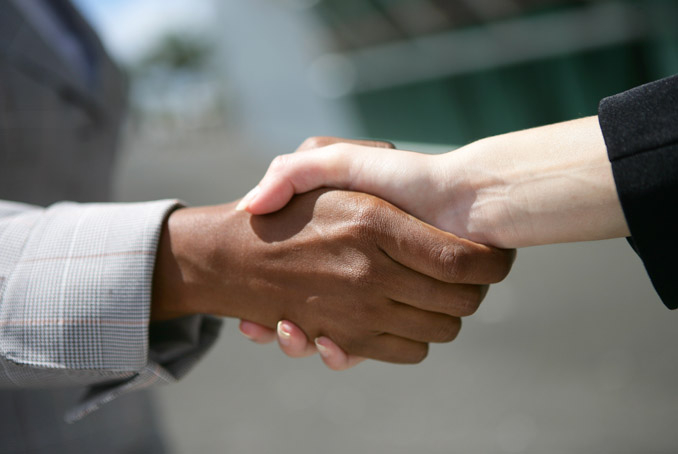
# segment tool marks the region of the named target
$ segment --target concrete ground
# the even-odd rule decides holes
[[[347,453],[541,453],[678,453],[678,432],[674,432],[678,408],[678,394],[674,389],[678,376],[678,314],[668,311],[655,294],[640,262],[624,240],[531,248],[520,251],[512,273],[506,281],[493,287],[477,314],[467,320],[455,343],[433,346],[426,362],[414,367],[370,362],[343,373],[327,371],[317,357],[292,361],[272,346],[257,346],[239,335],[235,321],[228,323],[217,346],[183,382],[157,391],[158,408],[174,453]],[[124,201],[179,197],[192,204],[216,203],[238,199],[262,176],[271,155],[287,150],[261,150],[229,133],[212,131],[173,137],[131,140],[117,170],[116,198]]]

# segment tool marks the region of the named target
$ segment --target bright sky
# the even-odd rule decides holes
[[[126,62],[133,61],[144,54],[161,36],[170,31],[185,32],[204,32],[213,23],[214,13],[214,5],[212,0],[74,0],[74,2],[88,18],[100,34],[108,49],[118,58]]]

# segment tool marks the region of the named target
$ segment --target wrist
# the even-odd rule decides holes
[[[177,216],[181,216],[181,211],[186,208],[181,208],[174,211],[165,219],[158,245],[153,277],[151,311],[150,317],[151,321],[167,320],[193,314],[188,308],[186,302],[185,285],[176,254],[176,246],[182,231],[175,228]]]
[[[261,266],[261,244],[250,222],[251,214],[235,210],[236,202],[224,205],[178,209],[170,215],[163,230],[154,273],[152,320],[158,320],[196,314],[210,314],[225,317],[242,318],[261,323],[265,314],[265,322],[273,323],[281,318],[270,310],[264,314],[266,308],[259,304],[253,304],[252,289],[261,279],[258,271]]]
[[[507,175],[514,172],[509,170],[511,165],[506,160],[507,155],[500,152],[499,144],[487,137],[441,156],[442,162],[439,167],[442,173],[440,179],[448,184],[444,190],[447,198],[444,209],[439,212],[436,224],[459,236],[479,243],[508,248],[515,242],[517,224],[511,209]]]
[[[575,241],[584,241],[626,236],[628,232],[617,194],[604,142],[595,116],[581,119],[488,138],[472,144],[450,154],[465,189],[467,227],[469,239],[507,248]]]
[[[238,316],[234,302],[235,294],[231,278],[238,273],[224,271],[236,269],[229,260],[239,254],[230,250],[238,242],[232,236],[238,225],[237,218],[250,217],[247,213],[234,211],[235,202],[227,205],[186,208],[180,208],[169,215],[163,227],[156,257],[152,297],[151,320],[160,320],[198,314],[210,314],[228,317]]]

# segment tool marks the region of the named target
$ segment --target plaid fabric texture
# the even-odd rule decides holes
[[[67,415],[67,420],[76,420],[123,393],[161,383],[176,381],[215,341],[220,321],[212,320],[207,324],[184,320],[199,331],[193,349],[181,351],[190,359],[173,358],[168,364],[181,364],[181,368],[165,367],[149,358],[149,320],[152,278],[156,250],[164,217],[177,206],[177,201],[162,201],[130,204],[94,204],[58,203],[45,209],[9,202],[0,202],[0,387],[44,387],[92,385],[92,390],[81,404]],[[200,330],[205,330],[206,339],[200,340]]]

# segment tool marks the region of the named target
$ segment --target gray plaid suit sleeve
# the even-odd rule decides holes
[[[81,403],[67,415],[67,420],[77,420],[121,394],[155,384],[173,382],[182,376],[216,340],[221,322],[213,317],[197,316],[160,324],[149,324],[152,278],[156,250],[164,218],[179,205],[175,200],[127,204],[80,204],[64,202],[45,208],[0,201],[0,387],[48,387],[85,385],[91,388]]]

